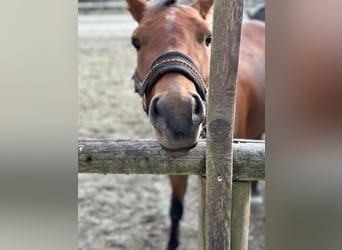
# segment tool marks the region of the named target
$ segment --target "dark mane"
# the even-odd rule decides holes
[[[171,5],[176,3],[178,1],[176,0],[162,0],[158,1],[154,1],[157,3],[153,4],[158,7],[162,7]]]

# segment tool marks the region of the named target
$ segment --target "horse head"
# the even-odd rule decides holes
[[[162,147],[171,151],[181,151],[188,150],[196,146],[206,115],[206,102],[209,74],[209,46],[211,39],[211,30],[206,20],[214,0],[199,0],[190,6],[177,4],[175,0],[163,0],[156,4],[149,4],[144,0],[127,0],[129,11],[138,24],[132,35],[132,43],[137,51],[137,67],[134,75],[135,89],[142,97],[144,109],[150,120],[155,135]]]

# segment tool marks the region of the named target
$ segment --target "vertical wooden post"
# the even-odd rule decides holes
[[[206,238],[205,242],[207,250],[231,250],[231,220],[232,186],[232,144],[234,121],[237,71],[238,63],[242,16],[243,4],[243,0],[216,0],[214,4],[213,39],[211,54],[210,83],[208,104],[207,135],[206,170],[206,195],[205,222]]]
[[[206,229],[205,224],[206,224],[205,220],[206,216],[205,217],[206,205],[206,177],[204,176],[200,176],[199,175],[198,180],[199,208],[199,212],[198,229],[199,227],[198,234],[198,249],[201,250],[205,250],[206,248]]]
[[[250,205],[251,182],[246,182],[234,181],[232,189],[232,210],[231,217],[232,215],[231,237],[231,250],[248,250],[248,237],[249,227]]]

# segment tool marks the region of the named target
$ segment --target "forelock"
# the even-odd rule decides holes
[[[151,4],[156,7],[162,7],[171,5],[176,3],[178,1],[176,0],[158,0],[156,1],[151,1]]]

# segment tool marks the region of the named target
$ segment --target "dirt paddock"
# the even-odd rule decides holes
[[[78,174],[78,248],[84,250],[108,249],[117,250],[161,250],[166,249],[170,222],[168,215],[171,190],[167,176],[139,175],[114,175]],[[106,31],[107,23],[100,18],[98,22],[86,20],[79,29],[79,63],[78,67],[79,75],[78,84],[79,98],[79,137],[103,137],[117,139],[142,138],[153,138],[152,131],[148,120],[142,109],[140,97],[135,93],[131,79],[136,63],[135,51],[130,44],[129,34],[132,24],[127,22],[127,30],[121,31],[114,28]],[[197,250],[197,221],[198,211],[197,188],[197,176],[191,176],[185,199],[185,208],[181,226],[180,250]],[[249,250],[265,250],[264,237],[264,204],[252,204],[249,243]],[[97,23],[101,23],[102,32],[91,27]],[[117,24],[114,19],[112,28]]]

